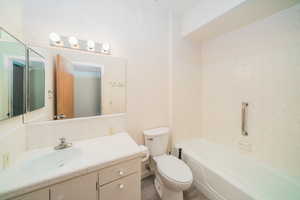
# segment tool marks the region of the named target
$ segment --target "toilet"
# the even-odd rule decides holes
[[[149,151],[151,160],[154,161],[154,167],[152,167],[155,174],[155,179],[154,184],[157,191],[162,200],[183,200],[183,191],[188,189],[191,185],[193,181],[193,176],[191,171],[189,167],[181,160],[176,157],[171,155],[167,155],[167,151],[169,136],[170,128],[164,127],[144,131],[145,143]]]

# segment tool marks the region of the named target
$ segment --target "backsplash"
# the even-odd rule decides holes
[[[6,167],[8,167],[14,163],[19,157],[22,153],[26,151],[26,136],[25,127],[26,126],[22,125],[7,131],[7,132],[0,135],[0,171]],[[7,163],[4,163],[4,157],[7,156]]]
[[[126,131],[126,114],[116,114],[114,115],[110,115],[93,117],[72,119],[68,120],[43,122],[27,124],[26,127],[27,138],[26,139],[26,149],[29,150],[51,146],[54,146],[58,144],[60,138],[64,137],[69,141],[75,141],[103,136],[108,135],[119,132]]]
[[[54,146],[58,144],[60,138],[64,137],[71,142],[114,134],[119,132],[126,131],[126,114],[116,114],[114,115],[110,115],[84,118],[80,118],[68,120],[40,122],[36,123],[24,124],[19,125],[0,135],[0,171],[6,166],[10,166],[21,156],[23,152],[39,148]],[[4,163],[4,157],[8,155],[8,163]]]

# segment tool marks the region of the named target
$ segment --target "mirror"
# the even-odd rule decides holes
[[[28,67],[28,75],[27,96],[27,111],[31,112],[32,111],[42,108],[45,106],[45,65],[44,58],[36,52],[29,48],[28,53],[28,60],[29,58]]]
[[[2,120],[21,115],[25,112],[25,93],[26,61],[26,48],[24,44],[11,35],[1,28],[0,29],[0,120]]]
[[[109,56],[105,56],[93,53],[57,48],[38,48],[38,52],[43,52],[44,58],[38,55],[34,52],[29,53],[30,57],[29,66],[29,90],[27,99],[29,111],[41,108],[46,104],[46,106],[38,112],[30,113],[26,114],[24,118],[25,122],[32,122],[49,120],[57,120],[106,115],[126,112],[126,68],[127,62],[125,59]]]
[[[3,120],[30,112],[24,117],[24,121],[37,121],[53,119],[65,119],[113,114],[126,112],[126,68],[127,62],[125,59],[78,51],[55,48],[50,48],[42,49],[47,56],[47,60],[37,52],[30,48],[28,48],[16,38],[0,28],[0,120]],[[39,112],[29,113],[36,110],[40,110]]]
[[[53,50],[53,58],[55,61],[55,66],[56,106],[55,119],[63,119],[103,115],[126,112],[126,60],[112,57],[66,50]]]

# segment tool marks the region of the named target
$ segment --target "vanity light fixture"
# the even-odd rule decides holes
[[[92,40],[88,40],[87,43],[87,50],[90,51],[95,51],[95,42]]]
[[[103,43],[102,46],[102,51],[101,49],[102,53],[107,54],[111,53],[110,52],[110,44],[108,43]]]
[[[74,48],[79,48],[78,41],[78,39],[76,37],[72,36],[68,38],[70,39],[68,40],[70,44],[71,47]]]
[[[49,34],[49,38],[50,38],[49,42],[51,46],[56,47],[66,48],[75,50],[86,51],[93,53],[100,54],[111,55],[111,47],[109,43],[99,43],[92,40],[85,40],[77,39],[76,37],[72,36],[63,36],[53,32],[54,33]]]
[[[57,33],[53,32],[49,34],[49,39],[55,44],[59,46],[62,46],[63,45],[63,41],[62,43],[61,38]]]

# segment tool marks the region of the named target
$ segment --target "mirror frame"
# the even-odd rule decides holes
[[[16,116],[12,116],[11,114],[5,118],[1,119],[0,121],[3,121],[11,119],[17,117],[21,117],[22,115],[22,120],[24,124],[24,116],[26,113],[34,111],[35,110],[30,111],[29,105],[30,101],[29,96],[29,70],[30,56],[30,52],[32,52],[39,56],[42,60],[45,60],[45,57],[33,49],[31,48],[25,43],[19,39],[2,27],[0,25],[0,31],[3,32],[8,35],[13,39],[17,41],[16,42],[24,47],[24,58],[25,72],[23,82],[23,87],[24,91],[23,98],[23,109],[22,114]],[[10,56],[12,57],[16,57],[17,59],[21,59],[23,62],[23,57],[18,58],[18,56]],[[10,99],[9,101],[9,105],[7,106],[11,107],[12,103]],[[45,99],[46,89],[44,86],[44,97]],[[46,104],[44,100],[44,104],[40,109],[44,108]],[[43,71],[45,78],[45,68]],[[9,108],[9,112],[11,112],[12,108]],[[9,93],[10,97],[11,95],[11,90]],[[11,85],[8,86],[11,87]],[[13,75],[8,75],[11,76]]]
[[[13,111],[12,106],[13,102],[12,104],[13,99],[11,97],[13,93],[12,90],[12,85],[13,84],[9,83],[8,88],[9,88],[8,95],[8,108],[9,106],[8,110],[7,117],[0,120],[1,121],[9,120],[10,119],[23,116],[26,112],[26,80],[27,56],[27,52],[28,46],[22,41],[9,32],[4,28],[0,26],[0,31],[4,33],[9,36],[9,37],[15,41],[15,43],[23,47],[24,49],[24,55],[19,56],[17,55],[12,55],[7,57],[8,59],[11,58],[16,58],[16,60],[22,60],[22,63],[24,60],[24,64],[25,70],[24,68],[23,83],[23,98],[22,102],[23,106],[23,110],[21,114],[17,115],[14,116],[12,113]],[[12,80],[12,76],[14,76],[10,73],[9,75],[8,73],[9,79],[10,80]],[[12,69],[9,69],[9,71],[12,71]],[[10,62],[10,60],[7,61]]]
[[[43,56],[39,53],[33,49],[27,46],[26,53],[26,72],[25,85],[26,90],[25,97],[26,98],[25,103],[26,103],[25,110],[25,114],[29,112],[33,112],[33,111],[41,109],[45,107],[46,98],[45,97],[46,93],[45,80],[46,82],[45,76],[46,78],[45,65],[45,57]],[[30,51],[40,57],[36,60],[39,60],[40,58],[44,63],[43,76],[44,74],[44,91],[43,95],[44,100],[44,104],[43,106],[39,108],[34,110],[30,110],[30,86],[29,88],[30,80],[30,61],[31,63],[30,55]],[[33,60],[33,61],[37,61],[35,60]]]

